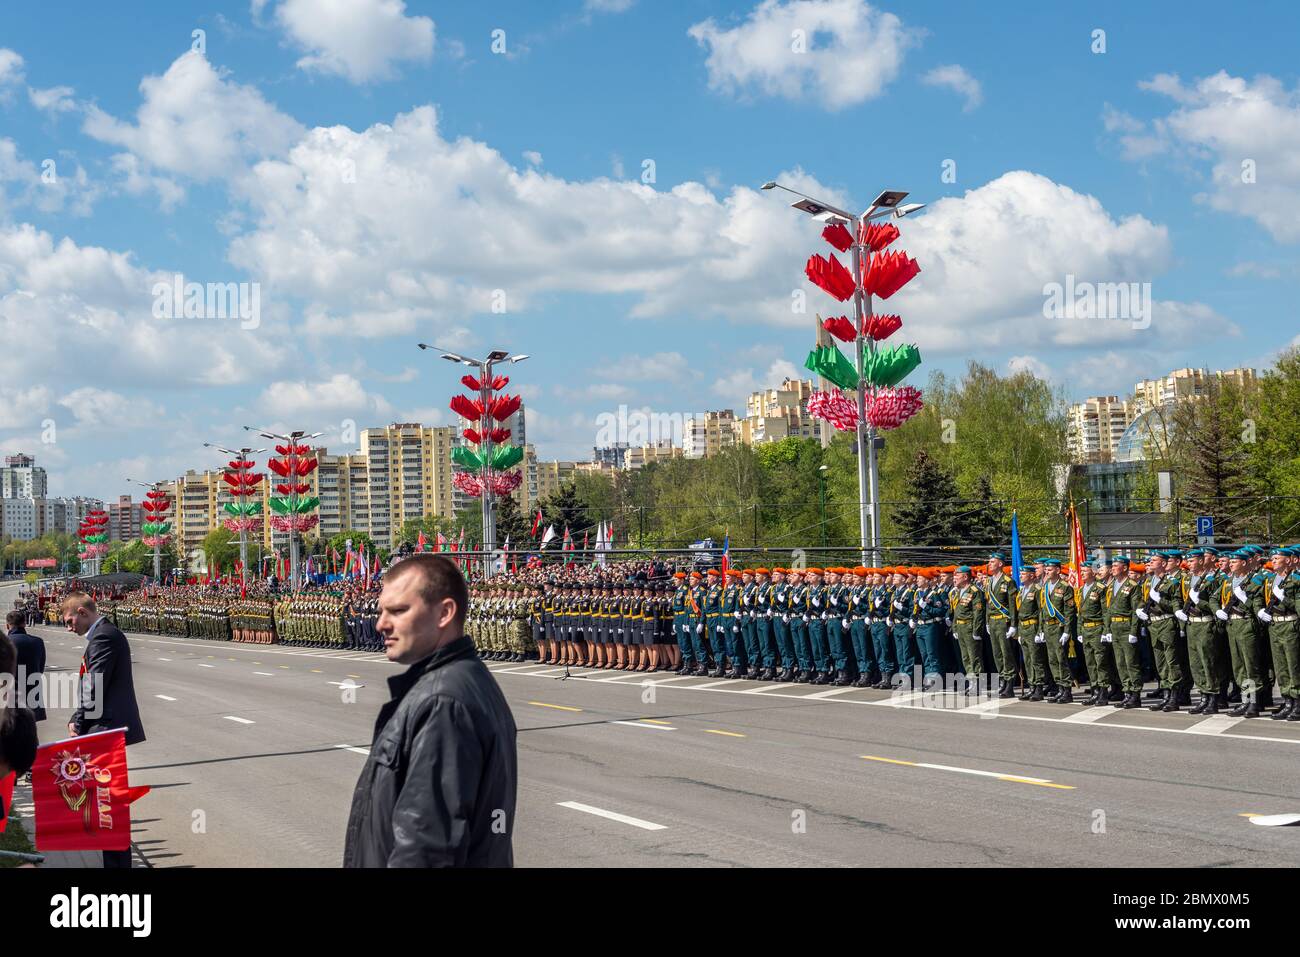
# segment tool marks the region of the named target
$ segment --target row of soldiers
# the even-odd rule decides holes
[[[1300,547],[1249,547],[1221,555],[1211,549],[1155,552],[1142,567],[1123,555],[1081,570],[1077,588],[1063,576],[1059,558],[1040,558],[1023,569],[1019,584],[1007,573],[1003,554],[992,554],[979,582],[969,566],[941,569],[891,568],[744,569],[738,572],[681,575],[673,600],[674,626],[683,661],[678,673],[890,688],[919,676],[923,686],[935,686],[945,674],[962,673],[970,680],[989,670],[998,673],[1001,697],[1013,697],[1022,684],[1022,699],[1071,703],[1077,677],[1091,684],[1085,704],[1140,708],[1144,658],[1150,658],[1160,684],[1151,710],[1176,711],[1189,704],[1193,684],[1202,695],[1192,712],[1214,714],[1235,699],[1234,716],[1254,717],[1270,706],[1275,682],[1284,700],[1272,717],[1300,720],[1300,667],[1296,628],[1300,570]]]
[[[261,587],[242,592],[237,586],[216,587],[184,586],[128,595],[120,599],[102,601],[98,607],[123,630],[189,638],[256,643],[271,643],[350,650],[383,651],[383,644],[375,626],[378,618],[378,589],[308,587],[296,593],[280,593]]]

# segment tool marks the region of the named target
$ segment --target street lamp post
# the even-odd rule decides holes
[[[240,545],[241,586],[246,587],[247,582],[248,548],[247,531],[245,524],[241,521],[239,531]],[[238,450],[233,450],[210,443],[205,442],[203,447],[215,449],[226,454],[238,456],[240,461],[247,461],[249,456],[267,451],[267,449],[255,449],[246,447]]]
[[[480,421],[480,431],[482,435],[480,446],[484,467],[484,485],[481,497],[482,544],[484,555],[484,577],[490,577],[492,573],[492,555],[495,545],[496,523],[494,492],[486,479],[492,452],[493,443],[488,428],[483,428]],[[517,363],[530,357],[525,354],[511,355],[506,351],[494,350],[484,360],[470,358],[426,343],[418,343],[420,350],[436,350],[443,359],[477,369],[480,386],[480,405],[485,411],[491,399],[492,366],[501,362]]]
[[[161,536],[154,536],[155,540],[153,548],[153,566],[155,583],[161,584],[161,574],[160,570],[161,558]],[[127,481],[141,486],[151,491],[156,490],[160,483],[148,483],[135,480],[127,479]],[[180,504],[178,500],[177,507],[178,514],[180,510]]]
[[[319,432],[309,434],[302,430],[296,430],[286,434],[274,433],[268,430],[245,426],[244,430],[256,432],[264,438],[284,441],[289,447],[288,461],[290,482],[296,486],[298,477],[296,470],[299,457],[294,450],[301,440],[316,438],[324,434]],[[292,520],[298,516],[293,507],[299,502],[297,492],[293,491],[289,496],[291,521],[288,529],[290,557],[290,591],[295,591],[299,582],[298,533]]]
[[[840,222],[852,232],[851,263],[855,286],[853,297],[856,329],[855,348],[857,377],[856,402],[858,421],[855,440],[859,486],[859,510],[861,561],[874,567],[880,564],[880,516],[878,506],[878,469],[876,429],[866,421],[866,403],[865,358],[868,351],[874,356],[877,347],[874,339],[866,334],[866,325],[872,314],[872,296],[863,294],[861,273],[864,227],[871,221],[891,216],[898,219],[924,208],[924,204],[901,204],[908,194],[904,191],[883,191],[862,215],[851,213],[803,194],[771,180],[761,187],[765,190],[778,188],[802,197],[793,207],[827,223]]]
[[[823,464],[819,468],[818,472],[820,481],[820,491],[822,542],[823,548],[827,547],[828,543],[827,537],[826,514],[826,489],[829,467]]]

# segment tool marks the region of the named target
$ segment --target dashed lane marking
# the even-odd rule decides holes
[[[738,738],[743,738],[747,737],[745,734],[716,729],[706,729],[705,733]]]
[[[649,730],[666,731],[676,731],[675,727],[658,724],[647,724],[640,721],[630,721],[618,720],[610,723],[621,725],[635,727]]]
[[[666,826],[604,809],[572,801],[557,802],[557,806],[564,807],[629,825],[646,830],[654,831],[667,829]]]
[[[247,725],[255,724],[254,721],[236,716],[228,715],[223,719]]]
[[[1074,790],[1074,786],[1063,785],[1044,779],[993,771],[952,766],[923,762],[916,762],[869,755],[860,755],[864,760],[957,773],[986,777],[1005,782],[1026,784],[1065,790]]]
[[[573,712],[582,712],[583,708],[572,707],[546,703],[537,701],[529,701],[528,704],[535,706]]]
[[[366,756],[369,756],[369,749],[353,746],[343,744],[335,745],[336,749],[344,750]]]
[[[170,702],[174,702],[178,699],[169,696],[160,694],[156,694],[155,697],[162,700]]]

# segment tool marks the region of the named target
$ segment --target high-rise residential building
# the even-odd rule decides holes
[[[670,440],[664,440],[654,444],[629,448],[625,460],[624,467],[628,470],[638,469],[653,464],[683,457],[684,451],[682,447],[673,445]]]
[[[1250,368],[1241,368],[1226,370],[1212,370],[1201,368],[1183,368],[1158,378],[1142,380],[1134,385],[1134,401],[1139,405],[1138,412],[1163,407],[1172,403],[1206,394],[1210,382],[1214,380],[1243,387],[1254,385],[1258,379],[1256,371]]]
[[[37,536],[55,532],[76,535],[79,529],[81,522],[91,510],[103,510],[103,502],[98,499],[77,496],[70,498],[57,498],[35,499],[37,510]]]
[[[814,390],[813,381],[786,378],[779,387],[752,393],[747,402],[746,417],[739,422],[739,439],[745,444],[754,445],[792,437],[821,439],[824,422],[807,412],[807,402]]]
[[[6,537],[16,540],[29,541],[39,537],[38,513],[37,500],[30,497],[15,497],[5,496],[0,502],[0,529]]]
[[[1138,416],[1137,404],[1114,396],[1093,396],[1069,407],[1067,425],[1067,448],[1071,462],[1078,464],[1113,462],[1114,451],[1125,431]]]
[[[456,430],[450,427],[429,427],[414,423],[395,423],[381,429],[368,429],[361,432],[361,453],[351,458],[350,469],[354,474],[358,468],[364,468],[367,480],[360,482],[350,475],[349,481],[352,528],[367,532],[379,547],[393,548],[404,522],[428,515],[451,515],[456,495],[452,482],[451,451],[455,444]]]
[[[625,469],[625,460],[629,447],[627,443],[617,443],[611,446],[603,447],[593,447],[593,453],[592,462],[601,463],[617,469]]]
[[[539,501],[547,498],[559,491],[561,485],[572,480],[576,472],[578,463],[571,461],[545,461],[537,463],[537,492]]]
[[[5,456],[4,465],[0,470],[0,498],[20,498],[43,499],[48,496],[48,480],[46,470],[42,467],[35,465],[34,457],[21,453]]]
[[[110,503],[107,508],[109,516],[109,533],[110,541],[130,541],[141,537],[142,511],[140,503],[132,501],[132,495],[121,495],[116,503]]]
[[[685,424],[684,445],[684,457],[689,458],[700,458],[716,455],[726,448],[732,447],[737,444],[737,434],[740,430],[734,412],[729,410],[710,411],[692,416]]]

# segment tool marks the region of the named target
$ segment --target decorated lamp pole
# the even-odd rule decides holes
[[[100,570],[99,565],[102,555],[107,552],[108,526],[109,515],[102,510],[96,509],[88,512],[79,524],[78,536],[83,546],[83,551],[78,557],[85,561],[93,562],[93,574],[98,574]]]
[[[239,534],[241,587],[246,588],[248,561],[248,532],[261,526],[262,502],[253,500],[253,496],[260,496],[260,484],[265,475],[251,471],[255,465],[250,456],[268,451],[262,448],[256,449],[246,447],[238,450],[233,450],[205,442],[204,446],[235,457],[228,463],[228,469],[222,476],[227,486],[227,490],[234,500],[223,505],[223,510],[229,516],[221,522],[226,529]]]
[[[147,483],[128,479],[128,481],[148,489],[145,500],[142,504],[143,518],[142,527],[142,541],[153,549],[154,582],[161,582],[161,547],[168,541],[171,528],[169,513],[171,503],[168,494],[157,486],[161,483]]]
[[[300,583],[299,564],[298,534],[316,526],[320,517],[310,514],[320,506],[319,497],[305,495],[311,484],[301,481],[317,468],[318,462],[308,445],[301,444],[304,439],[313,439],[323,434],[319,432],[308,434],[301,429],[284,435],[245,426],[246,431],[255,431],[266,438],[280,441],[274,448],[280,457],[268,459],[268,468],[283,480],[275,484],[275,491],[280,494],[269,499],[270,508],[277,514],[270,517],[271,528],[288,533],[289,539],[290,563],[290,589],[296,589]]]
[[[845,391],[816,393],[809,401],[809,411],[845,431],[855,431],[859,488],[860,545],[864,564],[880,564],[879,480],[876,447],[877,431],[896,428],[921,409],[921,392],[913,387],[895,388],[921,361],[916,345],[901,345],[882,350],[876,345],[902,326],[898,316],[874,316],[872,296],[887,299],[920,272],[917,262],[901,252],[883,252],[900,235],[897,226],[873,222],[888,216],[898,219],[923,208],[923,204],[901,204],[907,192],[883,191],[863,214],[855,215],[770,181],[762,189],[779,188],[803,197],[792,206],[826,223],[822,236],[841,253],[851,252],[851,273],[832,255],[825,259],[815,253],[805,266],[808,279],[841,302],[853,298],[854,322],[844,316],[826,320],[820,325],[829,335],[855,345],[855,363],[851,366],[828,337],[820,338],[805,365]],[[855,392],[852,402],[844,393],[851,389]]]
[[[460,381],[468,388],[478,393],[477,399],[458,394],[451,398],[450,408],[472,423],[461,435],[476,448],[459,446],[452,450],[453,463],[463,468],[455,474],[453,485],[467,495],[481,498],[484,563],[485,577],[492,574],[492,553],[495,547],[495,521],[494,496],[511,494],[522,482],[521,472],[509,471],[523,459],[523,447],[506,443],[512,432],[500,426],[521,407],[520,396],[500,394],[510,380],[504,376],[493,376],[492,367],[501,362],[517,363],[530,357],[525,354],[511,355],[504,351],[493,351],[483,360],[470,358],[420,342],[419,349],[436,349],[442,358],[477,370],[478,375],[465,374]]]

